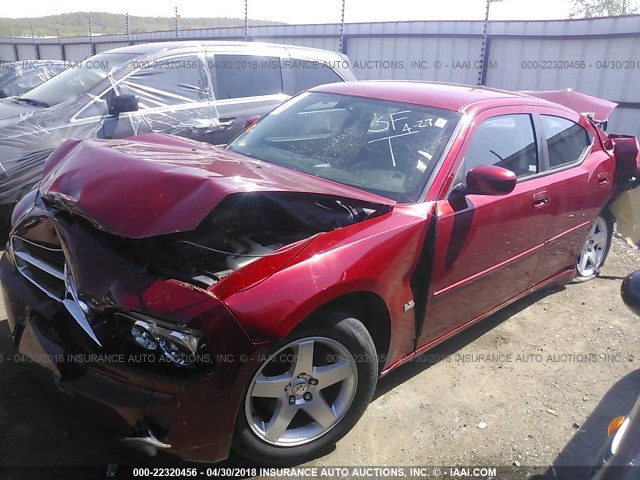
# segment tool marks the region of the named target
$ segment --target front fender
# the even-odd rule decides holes
[[[279,339],[285,338],[302,320],[332,300],[354,292],[370,292],[380,297],[388,309],[392,324],[392,338],[395,332],[408,332],[407,344],[411,343],[415,329],[414,311],[405,311],[404,306],[413,299],[410,281],[421,251],[428,216],[409,214],[399,209],[385,219],[357,229],[348,227],[323,234],[310,244],[295,261],[257,285],[227,297],[224,301],[250,337],[255,341]]]

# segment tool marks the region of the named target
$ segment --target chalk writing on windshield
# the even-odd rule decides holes
[[[412,113],[411,109],[387,114],[382,114],[374,113],[374,118],[372,124],[368,130],[369,133],[380,133],[389,132],[389,136],[378,138],[369,142],[370,143],[396,137],[418,133],[422,128],[434,127],[443,128],[446,124],[448,120],[441,118],[434,119],[430,118],[414,119],[407,115]]]
[[[442,128],[446,125],[447,120],[443,118],[422,118],[416,119],[411,110],[405,110],[387,114],[382,114],[374,113],[374,118],[368,132],[373,134],[378,133],[388,134],[368,141],[369,144],[382,141],[388,142],[392,165],[396,168],[396,161],[391,140],[397,138],[419,133],[422,129],[432,127]]]

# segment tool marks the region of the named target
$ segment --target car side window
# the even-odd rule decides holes
[[[314,66],[318,68],[305,68],[305,64],[297,64],[294,58],[292,70],[294,78],[296,93],[304,91],[315,86],[329,83],[342,82],[343,80],[332,68],[327,65],[321,64],[314,62]]]
[[[119,94],[132,94],[137,96],[140,109],[156,108],[166,106],[172,106],[207,101],[208,81],[202,64],[196,55],[187,55],[172,58],[140,61],[143,67],[128,77],[119,84]]]
[[[576,123],[567,119],[560,117],[548,115],[541,115],[542,121],[542,125],[548,149],[549,161],[549,168],[552,169],[562,167],[579,161],[590,147],[592,143],[592,138],[588,131]]]
[[[461,172],[464,178],[469,170],[480,165],[493,165],[502,167],[512,171],[520,178],[538,173],[538,156],[532,120],[530,114],[514,114],[494,117],[483,121],[475,132],[471,143],[465,155]]]
[[[249,55],[215,54],[214,58],[209,58],[208,64],[214,88],[214,96],[218,100],[241,98],[276,94],[283,93],[283,87],[280,61],[279,57],[270,57]]]

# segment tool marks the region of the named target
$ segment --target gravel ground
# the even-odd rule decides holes
[[[606,426],[613,417],[627,413],[640,393],[640,322],[624,306],[618,294],[622,277],[640,266],[640,253],[616,238],[602,276],[593,281],[540,292],[513,305],[469,329],[380,380],[375,398],[356,427],[326,456],[308,464],[313,466],[390,465],[460,465],[521,466],[523,474],[543,473],[548,466],[587,465],[592,462],[606,436]],[[12,354],[6,321],[0,319],[0,354],[6,358],[0,365],[0,465],[62,465],[149,464],[148,460],[94,429],[90,421],[76,414],[51,384],[43,385],[35,367],[6,361]],[[155,465],[176,462],[169,457],[159,456],[152,460]],[[55,478],[43,468],[35,478]],[[65,479],[75,478],[67,472]]]

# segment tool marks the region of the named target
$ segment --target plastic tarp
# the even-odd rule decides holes
[[[124,53],[107,53],[99,54],[73,66],[21,97],[5,98],[0,101],[0,204],[16,202],[40,181],[44,162],[54,149],[70,138],[120,138],[154,132],[169,134],[215,143],[221,129],[218,112],[213,101],[211,83],[204,50],[197,53],[178,54],[169,60],[165,60],[166,54],[155,61],[152,55],[144,55],[144,63],[138,60],[140,54]],[[109,106],[113,97],[126,94],[134,95],[138,98],[139,111],[110,115]]]

